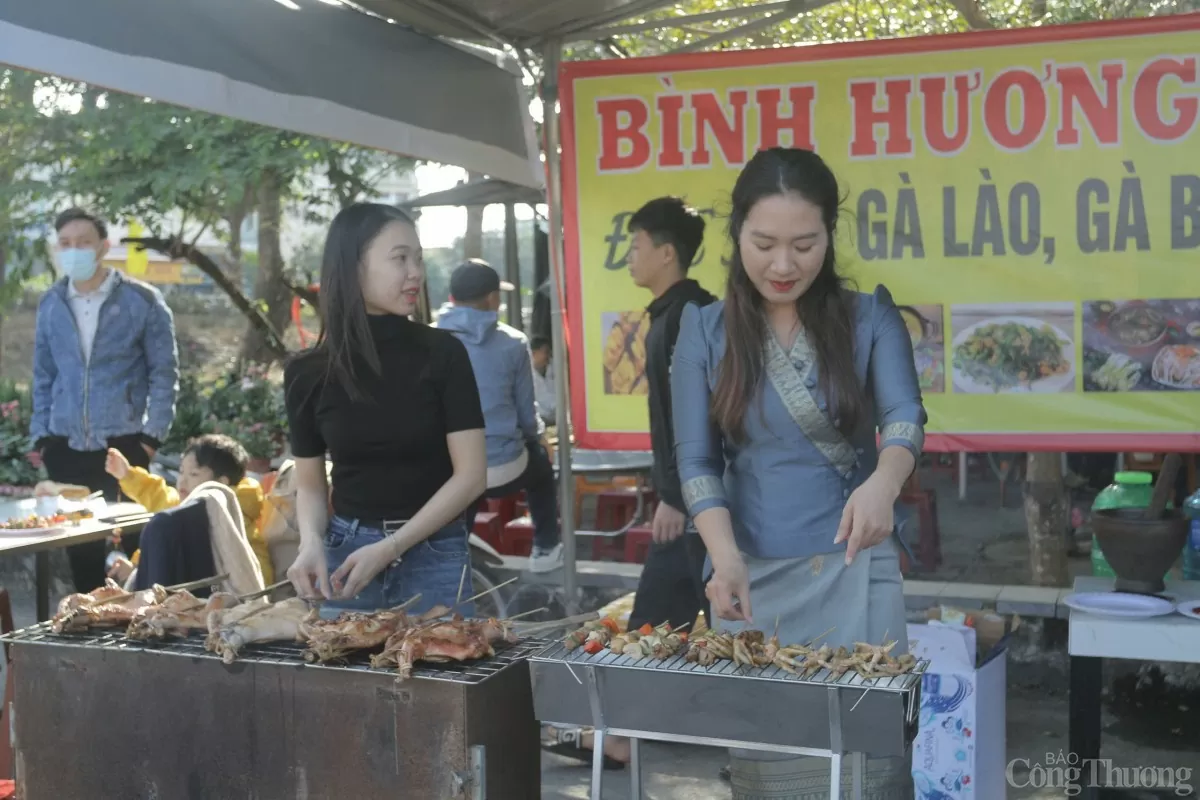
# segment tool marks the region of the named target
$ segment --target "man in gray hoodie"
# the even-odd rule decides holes
[[[518,330],[499,322],[500,292],[512,290],[486,262],[472,258],[454,270],[450,279],[451,307],[440,315],[436,326],[454,334],[466,346],[476,378],[485,419],[488,462],[488,497],[503,497],[524,490],[534,529],[534,542],[528,568],[534,572],[549,572],[562,565],[562,548],[558,517],[557,489],[553,468],[542,440],[544,428],[536,407],[530,350],[526,337]]]

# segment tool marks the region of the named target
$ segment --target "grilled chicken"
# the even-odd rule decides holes
[[[400,610],[387,610],[371,613],[347,612],[332,620],[311,619],[303,622],[300,627],[301,637],[308,642],[309,648],[305,656],[307,660],[322,663],[341,659],[352,652],[362,650],[373,650],[381,646],[398,631],[433,621],[450,613],[450,609],[444,606],[437,606],[421,615],[411,617]]]
[[[126,636],[131,639],[140,640],[177,636],[182,637],[189,635],[193,630],[206,631],[209,613],[232,607],[240,603],[236,595],[224,592],[215,593],[205,600],[197,598],[188,591],[180,591],[173,594],[160,604],[139,609],[130,624]]]
[[[167,599],[168,594],[164,587],[157,585],[140,592],[125,592],[110,578],[105,585],[86,594],[74,594],[63,599],[51,624],[52,630],[56,633],[78,632],[93,627],[113,627],[128,626],[139,609],[158,604]]]
[[[417,661],[441,662],[474,660],[494,656],[493,644],[504,642],[512,643],[518,641],[509,623],[493,620],[486,621],[454,619],[448,621],[436,622],[396,632],[385,644],[383,652],[370,660],[373,667],[397,666],[400,680],[410,677],[413,667]]]
[[[248,603],[221,610],[210,611],[207,621],[209,634],[206,640],[206,649],[220,655],[226,664],[233,663],[242,647],[251,643],[277,641],[298,641],[300,637],[300,625],[311,615],[307,602],[299,598],[292,598],[275,604],[264,601]]]
[[[56,616],[62,616],[81,607],[99,604],[127,594],[118,583],[111,579],[106,579],[105,585],[92,590],[92,592],[71,594],[62,599],[58,607]]]

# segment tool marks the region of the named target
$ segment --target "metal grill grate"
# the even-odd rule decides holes
[[[739,667],[729,660],[722,660],[708,667],[689,662],[681,655],[662,660],[650,657],[636,658],[607,651],[595,654],[586,654],[580,647],[569,652],[559,640],[531,657],[535,660],[572,664],[698,674],[809,685],[835,686],[876,691],[909,692],[915,688],[929,665],[927,660],[919,661],[911,672],[901,676],[870,679],[864,679],[855,672],[848,672],[839,677],[824,669],[808,677],[793,674],[776,666],[761,668]]]
[[[119,629],[57,634],[50,629],[50,623],[42,623],[0,637],[0,642],[120,651],[156,653],[173,656],[220,661],[220,656],[204,650],[204,637],[194,635],[185,639],[169,639],[158,641],[136,641],[127,639]],[[513,645],[498,645],[495,656],[478,661],[437,664],[418,663],[411,674],[415,678],[477,684],[547,647],[547,639],[527,638]],[[317,669],[360,671],[386,675],[389,671],[370,667],[368,654],[354,653],[338,664],[312,664],[304,659],[306,646],[297,642],[276,642],[247,645],[239,655],[238,662],[302,667]]]

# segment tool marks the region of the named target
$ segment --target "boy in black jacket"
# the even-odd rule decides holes
[[[684,309],[690,302],[703,307],[717,299],[686,275],[702,244],[706,221],[677,197],[661,197],[647,203],[632,216],[627,226],[632,236],[628,268],[635,284],[650,291],[654,298],[647,308],[652,323],[646,339],[646,374],[649,390],[650,431],[653,455],[652,479],[659,499],[653,522],[653,544],[644,566],[628,625],[630,631],[648,623],[656,626],[668,621],[674,627],[694,623],[700,611],[708,612],[702,573],[706,553],[703,541],[686,517],[675,455],[669,379],[671,361]],[[589,762],[594,741],[590,730],[552,729],[553,739],[544,746],[551,752]],[[604,742],[605,768],[618,769],[630,760],[629,740],[609,735]]]
[[[646,374],[649,390],[650,433],[654,460],[652,479],[659,501],[653,520],[653,545],[644,567],[629,624],[631,629],[668,622],[675,627],[694,622],[699,612],[707,608],[701,571],[706,556],[703,542],[687,521],[675,456],[670,387],[670,366],[684,308],[689,304],[707,305],[717,299],[686,274],[702,244],[706,221],[679,198],[663,197],[648,202],[632,216],[628,225],[632,238],[629,260],[630,275],[639,287],[649,290],[654,298],[647,308],[652,323],[646,339]]]

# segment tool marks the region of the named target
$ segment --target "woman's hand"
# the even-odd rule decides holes
[[[287,576],[299,596],[304,600],[333,599],[323,545],[318,542],[310,545],[302,545],[295,560],[287,572]]]
[[[851,494],[846,504],[835,540],[835,545],[848,541],[845,563],[849,566],[859,552],[882,543],[894,532],[894,505],[900,491],[887,477],[877,472]]]
[[[355,597],[380,573],[399,556],[395,543],[388,537],[381,541],[361,548],[351,553],[330,578],[330,582],[339,599],[350,599]]]
[[[738,553],[726,560],[714,561],[714,572],[706,587],[706,595],[712,606],[713,613],[719,618],[734,621],[742,621],[752,624],[748,569]]]

